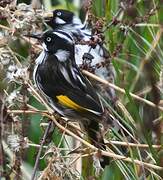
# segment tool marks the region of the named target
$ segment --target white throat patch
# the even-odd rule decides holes
[[[66,24],[66,22],[60,18],[58,17],[56,17],[55,20],[56,23],[59,24]]]
[[[70,54],[68,51],[64,50],[57,50],[57,53],[56,51],[55,56],[57,56],[58,60],[61,62],[63,62],[67,60]]]
[[[83,25],[81,21],[78,17],[74,16],[73,18],[73,22],[72,20],[73,24],[79,25],[82,25],[83,27]]]
[[[36,63],[37,65],[42,63],[46,58],[46,52],[43,50],[38,57],[37,56]]]

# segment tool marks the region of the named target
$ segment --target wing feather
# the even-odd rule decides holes
[[[65,62],[61,62],[57,61],[57,57],[53,55],[49,55],[44,63],[45,64],[40,64],[37,71],[39,71],[39,77],[36,79],[40,81],[39,83],[42,84],[42,89],[45,94],[56,102],[60,103],[60,104],[76,111],[80,111],[82,110],[91,112],[95,114],[100,114],[103,112],[103,108],[99,99],[98,95],[96,94],[94,89],[88,80],[81,74],[79,69],[77,68],[75,64],[71,63],[71,60]],[[67,72],[64,71],[66,70]]]

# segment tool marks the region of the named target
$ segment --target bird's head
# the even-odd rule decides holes
[[[80,25],[81,23],[80,19],[75,16],[73,12],[67,10],[61,9],[57,9],[53,11],[53,16],[51,17],[45,17],[45,21],[48,25],[54,29],[55,29],[59,27],[66,25]]]
[[[61,49],[62,50],[70,51],[71,52],[74,47],[74,43],[73,39],[70,35],[63,31],[49,31],[45,32],[42,36],[42,43],[44,50],[52,53],[55,53],[56,51]]]
[[[30,35],[26,35],[26,36],[38,39],[42,44],[43,49],[50,54],[53,54],[57,56],[57,57],[60,61],[64,61],[68,58],[74,58],[74,43],[73,39],[70,35],[63,31],[55,31],[49,30],[47,31],[41,35],[36,35],[32,34]]]

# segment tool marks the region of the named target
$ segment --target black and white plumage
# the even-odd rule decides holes
[[[36,61],[36,66],[34,72],[34,80],[37,86],[50,103],[51,106],[61,115],[71,119],[78,120],[81,125],[87,133],[92,143],[97,147],[101,149],[106,149],[101,132],[100,131],[99,124],[104,112],[103,107],[99,98],[94,89],[90,83],[82,74],[76,64],[75,57],[75,51],[74,42],[71,36],[64,32],[60,31],[46,31],[41,38],[43,49],[44,49],[39,56]],[[105,157],[102,157],[100,162],[103,168],[107,164],[109,164],[109,159]]]
[[[45,17],[45,22],[54,30],[64,30],[68,32],[66,33],[71,33],[72,36],[80,39],[84,37],[82,36],[88,35],[86,34],[90,35],[90,32],[86,30],[85,29],[85,28],[81,21],[78,17],[74,16],[74,13],[70,11],[61,9],[58,9],[53,11],[53,16],[51,17]],[[81,31],[82,30],[84,31]]]
[[[84,24],[82,24],[81,20],[77,17],[71,12],[67,10],[59,9],[53,11],[53,17],[49,18],[50,17],[46,18],[46,23],[54,30],[60,30],[64,31],[68,33],[72,36],[75,41],[79,41],[83,40],[85,41],[89,41],[92,36],[91,34],[91,30],[87,28]],[[94,67],[98,64],[103,64],[106,60],[107,59],[108,61],[109,54],[104,46],[97,44],[96,47],[92,48],[91,46],[87,45],[76,44],[75,47],[75,56],[76,62],[79,67],[83,64],[83,57],[84,53],[88,53],[92,55],[93,59],[92,59],[90,64],[88,64],[92,67]],[[98,68],[95,68],[95,74],[103,79],[105,79],[109,81],[114,82],[114,70],[112,65],[110,62],[110,64],[106,66],[102,66]],[[103,90],[102,86],[97,84],[97,81],[95,84],[100,91],[103,91],[104,95],[109,98],[109,100],[113,101],[112,104],[116,98],[116,97],[114,89],[106,87]]]

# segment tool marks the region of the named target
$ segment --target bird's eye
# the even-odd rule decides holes
[[[47,37],[46,40],[47,42],[51,42],[51,37]]]
[[[57,16],[61,16],[61,12],[57,12]]]

